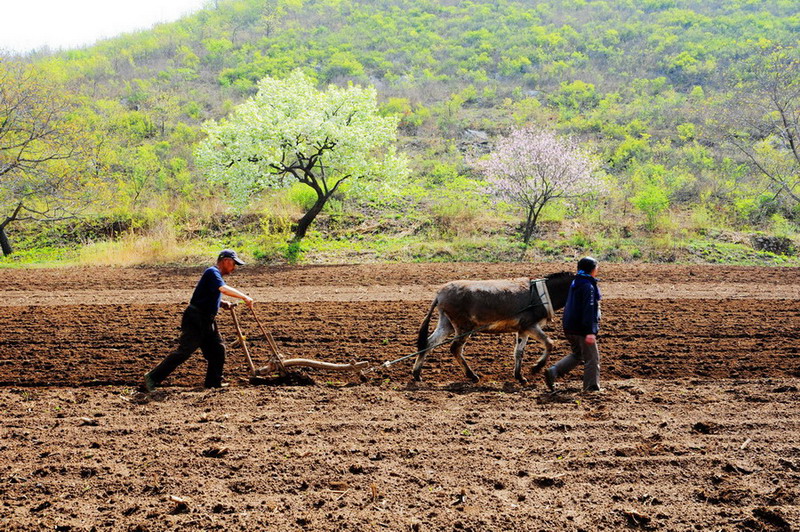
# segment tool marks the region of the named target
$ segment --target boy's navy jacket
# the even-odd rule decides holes
[[[563,315],[563,328],[565,333],[580,335],[597,334],[599,329],[599,302],[601,298],[596,279],[589,275],[579,272],[570,287]]]

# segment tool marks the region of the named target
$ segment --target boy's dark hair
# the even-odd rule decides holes
[[[588,274],[590,273],[597,267],[598,261],[592,257],[586,257],[583,258],[578,261],[578,271]]]

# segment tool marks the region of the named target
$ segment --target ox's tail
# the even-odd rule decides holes
[[[438,304],[438,295],[433,301],[428,312],[420,326],[418,333],[417,346],[418,351],[425,351],[428,347],[428,334],[429,324],[433,313]]]

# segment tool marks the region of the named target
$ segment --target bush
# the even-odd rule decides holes
[[[636,207],[645,214],[646,220],[645,225],[648,230],[654,230],[657,226],[658,218],[669,206],[669,199],[666,191],[657,185],[653,184],[647,184],[630,200]]]
[[[476,203],[453,200],[444,200],[433,205],[431,210],[433,217],[435,226],[440,230],[443,235],[449,235],[464,236],[477,232],[481,225],[482,211]]]
[[[312,208],[318,199],[316,194],[312,188],[300,183],[295,183],[286,190],[286,197],[288,201],[306,211]]]

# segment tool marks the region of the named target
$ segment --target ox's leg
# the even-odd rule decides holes
[[[473,382],[478,382],[479,376],[473,372],[463,355],[463,348],[470,335],[467,335],[454,341],[451,345],[450,350],[464,369],[467,377]],[[458,330],[456,330],[456,335],[460,334]]]
[[[527,343],[529,337],[526,332],[522,331],[517,333],[516,340],[516,345],[514,353],[515,360],[514,373],[515,378],[523,385],[527,384],[527,379],[523,376],[521,372],[524,349]]]
[[[427,349],[417,355],[412,372],[413,380],[420,381],[421,370],[425,360],[432,348],[443,342],[448,336],[454,332],[454,328],[448,317],[440,309],[437,325],[435,331],[427,338]]]
[[[544,367],[548,360],[553,348],[554,344],[542,330],[538,323],[533,328],[529,329],[529,333],[537,337],[544,345],[544,351],[532,368],[532,373],[535,374]]]

